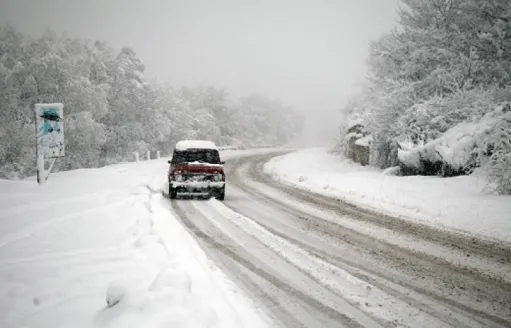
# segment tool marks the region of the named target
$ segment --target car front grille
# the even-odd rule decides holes
[[[182,177],[183,181],[215,181],[215,175],[211,174],[195,173],[184,173],[186,174],[182,174]]]

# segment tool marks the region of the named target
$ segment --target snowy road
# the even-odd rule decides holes
[[[291,327],[511,327],[511,246],[481,240],[375,214],[322,196],[310,194],[276,182],[263,173],[262,165],[273,156],[266,154],[233,159],[228,164],[228,189],[225,202],[193,200],[172,200],[172,208],[209,256],[274,319],[277,326]]]

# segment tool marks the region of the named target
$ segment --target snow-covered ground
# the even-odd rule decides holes
[[[375,168],[364,167],[335,155],[328,154],[326,150],[321,148],[304,150],[275,158],[265,165],[265,171],[281,181],[308,190],[404,218],[439,227],[466,232],[488,238],[511,242],[511,196],[491,195],[485,191],[486,184],[484,178],[475,176],[466,176],[451,178],[427,177],[422,176],[400,177],[389,175]]]
[[[268,321],[252,302],[211,262],[174,216],[170,202],[161,195],[168,164],[165,159],[146,162],[121,164],[98,169],[81,170],[52,174],[46,185],[39,187],[33,178],[22,181],[0,181],[0,327],[253,327],[266,327]]]

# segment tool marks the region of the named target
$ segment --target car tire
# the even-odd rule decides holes
[[[171,184],[169,184],[169,198],[172,199],[176,199],[177,197],[177,193],[176,189],[172,188]]]
[[[219,190],[216,194],[215,198],[218,200],[223,201],[225,198],[225,187],[223,187],[223,188]]]

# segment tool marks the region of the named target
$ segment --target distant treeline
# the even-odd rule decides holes
[[[41,37],[35,38],[24,35],[11,26],[0,27],[0,177],[17,178],[34,174],[35,158],[34,104],[61,102],[65,105],[65,119],[66,157],[58,160],[56,166],[60,170],[100,166],[133,159],[132,152],[160,151],[164,154],[168,154],[178,139],[210,139],[221,145],[241,143],[248,144],[284,144],[301,130],[301,119],[293,109],[261,95],[252,95],[236,100],[231,99],[226,91],[209,86],[176,89],[148,82],[144,75],[145,67],[133,49],[126,47],[117,53],[104,42],[91,42],[56,34],[48,29]]]

